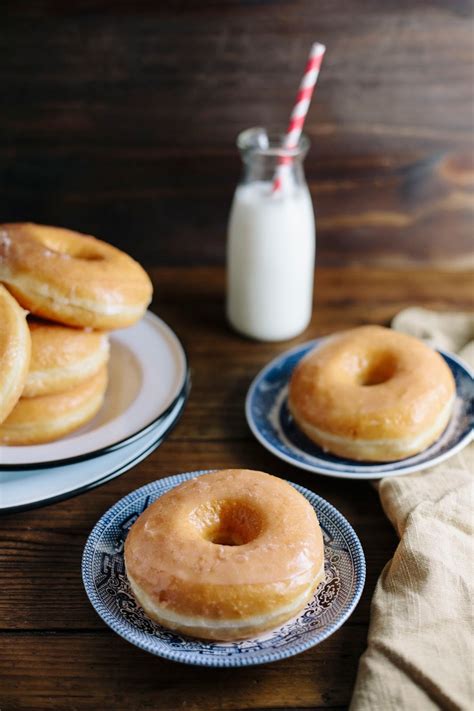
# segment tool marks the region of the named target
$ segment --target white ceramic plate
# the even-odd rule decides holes
[[[324,451],[306,437],[295,424],[287,406],[288,382],[294,367],[306,353],[324,343],[327,339],[323,338],[301,344],[272,360],[255,378],[248,391],[246,402],[246,416],[250,429],[264,447],[281,459],[297,467],[316,473],[339,478],[372,479],[402,475],[435,466],[458,452],[472,440],[474,416],[474,383],[473,376],[467,365],[454,355],[446,352],[440,352],[453,374],[456,383],[457,397],[453,414],[445,431],[434,444],[419,454],[398,461],[385,463],[363,462],[341,458]]]
[[[237,642],[212,642],[181,636],[152,621],[133,597],[124,568],[123,552],[125,539],[132,524],[144,509],[167,491],[184,481],[207,472],[197,471],[174,476],[150,483],[132,492],[118,502],[102,516],[91,533],[85,547],[82,564],[83,582],[91,603],[104,621],[118,634],[131,643],[148,652],[172,660],[188,664],[215,667],[239,667],[266,663],[290,657],[314,646],[328,637],[346,621],[358,603],[365,581],[365,559],[359,539],[346,519],[330,504],[312,492],[297,485],[292,484],[310,503],[316,512],[323,532],[325,555],[325,579],[318,588],[313,598],[299,615],[282,626],[260,636]]]
[[[141,321],[129,328],[113,332],[110,337],[111,343],[111,354],[109,368],[109,382],[103,406],[94,419],[84,427],[67,436],[49,444],[19,447],[11,446],[0,446],[0,470],[57,465],[102,454],[125,445],[142,436],[172,409],[186,386],[187,372],[187,360],[183,347],[174,332],[159,318],[148,311]]]
[[[59,501],[89,490],[118,476],[136,465],[161,444],[177,422],[184,408],[186,397],[185,393],[178,401],[170,413],[145,435],[132,443],[108,453],[82,461],[71,463],[60,467],[32,469],[23,471],[13,470],[0,471],[0,514],[43,506]]]

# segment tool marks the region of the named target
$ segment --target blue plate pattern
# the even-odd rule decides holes
[[[267,663],[292,656],[321,642],[341,626],[353,611],[361,595],[365,581],[365,560],[360,542],[347,520],[330,504],[312,492],[297,485],[292,484],[314,507],[322,528],[325,545],[325,581],[320,585],[313,598],[300,615],[283,626],[261,636],[244,641],[223,643],[200,640],[175,634],[151,620],[136,601],[130,589],[124,567],[123,550],[126,537],[131,526],[146,507],[170,489],[187,480],[208,472],[197,471],[174,476],[148,484],[127,495],[106,512],[93,529],[85,546],[82,564],[83,581],[89,599],[100,616],[116,633],[145,651],[171,660],[189,664],[213,667],[238,667]]]
[[[434,444],[419,454],[399,461],[386,463],[363,463],[334,456],[320,448],[305,436],[295,424],[287,407],[288,382],[294,367],[311,349],[322,344],[327,339],[321,338],[300,345],[282,354],[272,361],[256,376],[248,392],[246,402],[246,417],[251,430],[260,443],[278,457],[297,467],[325,475],[343,478],[370,479],[405,474],[434,466],[459,451],[471,441],[474,421],[474,385],[473,376],[465,363],[455,356],[443,351],[439,351],[451,369],[456,382],[457,397],[453,416],[445,431]]]

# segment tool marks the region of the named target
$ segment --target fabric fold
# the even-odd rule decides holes
[[[472,477],[474,448],[472,444],[454,457],[432,469],[401,477],[381,480],[378,487],[382,506],[401,540],[391,561],[384,567],[373,596],[367,649],[361,658],[350,711],[375,710],[392,711],[435,709],[470,709],[474,707],[473,585],[474,577],[473,516],[474,489]],[[473,352],[474,318],[465,314],[438,314],[422,309],[407,309],[394,319],[393,327],[422,338],[431,344],[459,351],[468,359]]]

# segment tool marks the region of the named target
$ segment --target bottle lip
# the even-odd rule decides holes
[[[249,154],[253,155],[257,154],[262,156],[292,158],[304,158],[310,147],[310,141],[306,134],[302,133],[299,140],[298,145],[292,148],[285,148],[283,144],[284,142],[285,134],[274,131],[268,131],[263,127],[251,127],[238,134],[236,142],[238,148],[243,156]]]

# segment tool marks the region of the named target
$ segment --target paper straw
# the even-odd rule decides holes
[[[296,148],[298,145],[315,86],[317,81],[320,69],[326,48],[321,43],[314,43],[311,48],[303,77],[300,84],[283,143],[283,148],[290,150]],[[284,166],[291,162],[291,157],[287,156],[280,158],[273,184],[273,192],[281,191],[283,183]]]

